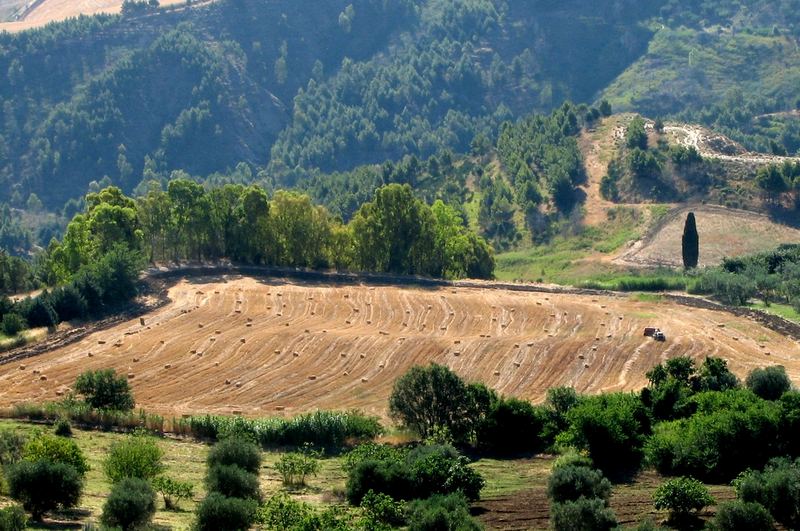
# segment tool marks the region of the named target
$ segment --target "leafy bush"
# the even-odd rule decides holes
[[[134,401],[130,387],[126,378],[122,376],[118,377],[113,369],[105,369],[107,370],[88,371],[79,375],[74,386],[76,393],[83,396],[86,402],[93,408],[120,411],[131,411],[134,406]]]
[[[275,466],[276,470],[281,474],[284,486],[292,487],[305,486],[307,476],[316,475],[319,469],[319,463],[315,458],[309,455],[298,453],[289,453],[283,455],[278,461]]]
[[[654,505],[657,510],[669,510],[673,521],[679,521],[687,518],[692,511],[698,511],[709,505],[714,505],[715,501],[704,484],[692,478],[682,477],[668,480],[657,488],[654,494]]]
[[[383,526],[387,526],[392,528],[401,526],[405,524],[404,508],[403,504],[384,494],[369,491],[362,500],[360,505],[365,514],[362,525],[367,529],[379,529]]]
[[[235,465],[217,465],[208,469],[206,480],[206,487],[209,492],[216,492],[228,497],[259,500],[261,495],[257,476]]]
[[[800,461],[792,462],[787,459],[778,459],[771,462],[763,472],[751,471],[746,472],[739,476],[735,482],[738,497],[745,502],[756,502],[767,508],[774,519],[789,529],[795,529],[800,528]]]
[[[739,531],[768,530],[774,529],[774,522],[768,511],[762,505],[752,502],[745,502],[738,500],[727,502],[720,505],[713,521],[713,529],[720,531]]]
[[[72,428],[70,422],[67,418],[59,418],[54,425],[54,435],[61,437],[72,437]]]
[[[53,290],[50,295],[50,299],[52,306],[60,321],[67,321],[78,318],[84,318],[88,313],[88,303],[81,293],[75,285],[70,284]]]
[[[197,508],[196,531],[216,531],[220,530],[233,531],[246,531],[252,526],[256,519],[258,508],[258,503],[252,499],[230,498],[216,492],[211,492]]]
[[[126,531],[144,526],[150,522],[156,510],[156,495],[153,489],[147,481],[134,477],[128,477],[116,483],[112,488],[111,492],[104,505],[101,520],[104,525],[111,527],[119,527]]]
[[[560,456],[554,461],[553,468],[554,472],[557,469],[570,466],[579,467],[593,468],[592,460],[589,457],[579,453],[572,449],[568,449],[564,454]]]
[[[318,411],[313,413],[304,414],[288,419],[278,417],[254,420],[241,417],[228,417],[210,416],[192,417],[179,423],[178,428],[185,434],[214,440],[227,438],[229,435],[252,438],[264,447],[301,446],[305,444],[329,448],[340,448],[349,441],[370,440],[382,433],[382,427],[376,417],[369,417],[355,411],[342,412]]]
[[[61,437],[44,433],[40,433],[27,441],[23,450],[23,458],[27,461],[33,462],[43,460],[47,460],[54,463],[62,463],[72,466],[82,478],[89,469],[85,456],[75,441]]]
[[[434,495],[429,498],[415,501],[410,504],[408,511],[408,531],[434,531],[440,530],[479,531],[483,527],[471,517],[468,503],[465,497],[457,492],[449,495]]]
[[[395,499],[407,500],[415,497],[413,477],[403,462],[388,460],[379,461],[375,460],[366,460],[359,463],[349,474],[346,487],[346,495],[349,502],[353,505],[360,505],[363,498],[369,491],[384,493]]]
[[[161,494],[167,510],[179,510],[178,502],[183,499],[189,499],[193,497],[194,493],[194,489],[191,483],[179,481],[166,476],[158,476],[152,480],[152,485],[156,492]]]
[[[563,466],[553,470],[548,483],[547,496],[554,502],[558,503],[577,500],[582,497],[589,498],[598,498],[608,502],[611,492],[611,484],[600,471],[580,466]]]
[[[4,314],[2,321],[2,330],[5,335],[9,337],[13,337],[23,330],[27,328],[27,324],[21,316],[15,313]]]
[[[342,467],[345,472],[350,473],[360,463],[367,460],[382,461],[393,460],[398,462],[403,459],[403,452],[392,446],[369,442],[357,446],[344,455]]]
[[[485,418],[479,424],[477,430],[477,445],[484,451],[496,454],[509,455],[540,451],[543,446],[540,438],[544,422],[543,417],[539,410],[528,402],[511,398],[498,400],[493,403]]]
[[[770,458],[780,454],[784,443],[781,439],[781,409],[778,404],[762,400],[746,390],[732,390],[723,392],[700,393],[691,399],[697,404],[697,413],[687,419],[659,423],[646,445],[646,452],[649,463],[661,473],[667,475],[685,475],[708,481],[729,481],[746,468],[761,469]]]
[[[28,519],[24,509],[18,505],[11,505],[0,509],[0,530],[5,531],[23,531],[27,529]]]
[[[791,389],[791,381],[786,373],[785,367],[781,366],[772,366],[761,369],[756,368],[747,376],[746,383],[747,388],[751,390],[760,397],[766,400],[778,400],[783,394]]]
[[[593,499],[581,498],[577,500],[560,503],[552,503],[551,508],[551,525],[555,531],[581,531],[585,530],[600,531],[615,529],[617,525],[617,521],[613,512],[602,499]]]
[[[0,431],[0,466],[12,464],[22,459],[24,454],[24,449],[27,439],[21,434],[3,427]]]
[[[478,424],[489,407],[491,398],[485,396],[484,387],[467,385],[461,378],[447,367],[433,363],[427,367],[415,366],[395,381],[389,401],[390,415],[423,438],[427,438],[435,428],[446,428],[457,443],[465,443],[471,439]]]
[[[40,520],[45,513],[57,509],[66,509],[76,506],[79,502],[83,486],[82,476],[72,465],[43,459],[35,461],[21,461],[7,468],[6,478],[11,498],[21,502],[26,511],[30,512],[34,520]]]
[[[104,463],[104,471],[107,477],[114,483],[126,478],[138,478],[148,480],[154,478],[163,472],[164,467],[162,463],[163,451],[159,446],[155,438],[142,434],[135,434],[114,442],[111,446],[107,457]]]
[[[285,493],[281,492],[276,494],[268,499],[260,508],[258,516],[258,522],[268,530],[281,531],[293,529],[309,517],[314,511],[312,507],[306,503],[294,500]]]
[[[40,295],[34,298],[28,298],[18,303],[22,316],[31,328],[46,327],[50,329],[55,327],[58,323],[58,317],[49,301],[49,297],[46,291]]]
[[[207,466],[212,467],[218,465],[234,465],[256,475],[260,469],[262,456],[259,448],[254,444],[248,441],[233,437],[222,440],[213,446],[210,451],[207,458]]]
[[[594,464],[607,475],[639,468],[643,456],[642,448],[646,437],[650,432],[650,420],[645,408],[635,395],[616,393],[585,398],[570,410],[567,416],[571,425],[564,440],[570,445],[587,451]]]

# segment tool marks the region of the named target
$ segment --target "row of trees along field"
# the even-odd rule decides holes
[[[569,387],[551,389],[542,405],[501,396],[481,383],[467,383],[451,370],[438,364],[415,367],[395,381],[389,400],[389,413],[396,423],[418,436],[419,442],[398,447],[370,442],[382,431],[377,419],[354,413],[319,412],[294,419],[260,419],[201,417],[178,419],[173,427],[181,434],[219,441],[209,452],[205,499],[196,506],[196,529],[248,529],[372,531],[404,527],[420,531],[481,529],[470,516],[468,502],[478,500],[487,481],[470,465],[471,458],[509,459],[547,452],[561,454],[554,464],[546,490],[551,502],[551,525],[556,531],[616,529],[618,522],[608,503],[615,482],[628,482],[644,468],[653,468],[667,478],[653,493],[654,508],[668,510],[670,527],[698,528],[697,511],[715,503],[704,483],[733,481],[738,500],[720,504],[714,522],[716,530],[774,529],[775,522],[790,529],[800,526],[800,460],[800,398],[782,366],[753,369],[742,384],[721,358],[708,357],[699,367],[689,357],[677,357],[654,367],[647,375],[650,384],[640,392],[582,396]],[[0,431],[0,457],[11,495],[37,520],[51,510],[78,505],[87,463],[76,443],[43,433],[27,441],[8,431]],[[163,494],[167,510],[175,510],[180,499],[192,496],[193,486],[164,476],[163,453],[153,439],[140,432],[112,444],[103,469],[113,486],[103,509],[102,523],[127,529],[150,522],[155,511],[155,490]],[[65,437],[72,432],[67,419],[160,429],[145,413],[133,413],[134,400],[127,380],[109,370],[81,374],[68,398],[57,403],[17,407],[16,415],[39,419],[60,418],[55,431]],[[323,450],[342,453],[347,507],[318,509],[289,495],[319,471],[317,460]],[[257,477],[262,457],[256,444],[285,451],[275,466],[286,489],[265,500]],[[18,509],[8,509],[9,515],[24,518]]]
[[[414,196],[409,185],[392,184],[376,189],[373,200],[362,204],[347,225],[305,195],[296,192],[278,191],[271,198],[258,186],[229,185],[208,189],[186,178],[170,181],[165,192],[156,186],[143,197],[132,199],[113,186],[87,196],[86,209],[71,221],[61,242],[54,240],[36,260],[36,273],[43,284],[57,288],[16,303],[5,298],[0,305],[0,314],[6,334],[13,336],[27,327],[54,326],[60,321],[102,313],[104,309],[129,300],[136,294],[136,280],[145,262],[176,260],[210,260],[226,258],[245,264],[410,274],[444,278],[492,278],[494,267],[493,250],[484,239],[469,230],[459,212],[438,199],[430,206]]]

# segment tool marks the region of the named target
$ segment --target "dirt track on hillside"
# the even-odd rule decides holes
[[[669,357],[685,354],[700,359],[707,355],[724,356],[740,376],[755,367],[778,363],[786,366],[792,378],[800,382],[800,345],[748,319],[719,311],[689,308],[671,303],[644,303],[613,296],[531,293],[479,288],[365,286],[232,277],[196,277],[180,280],[168,291],[172,302],[146,315],[144,327],[137,317],[91,334],[74,343],[25,360],[0,366],[0,406],[9,406],[24,400],[54,400],[64,393],[82,370],[112,367],[129,377],[140,406],[167,415],[209,413],[257,415],[292,414],[317,408],[360,408],[383,417],[393,381],[414,364],[444,363],[469,380],[483,381],[501,393],[539,401],[552,385],[571,385],[584,392],[638,389],[645,384],[645,371]],[[667,332],[668,341],[661,344],[641,336],[643,327],[657,325]]]
[[[655,227],[650,228],[647,236],[621,252],[614,261],[620,265],[652,267],[682,267],[681,242],[687,212],[695,212],[700,244],[700,266],[716,266],[726,257],[737,257],[771,250],[783,243],[800,243],[800,229],[773,222],[768,216],[752,212],[709,205],[690,205],[671,210]]]

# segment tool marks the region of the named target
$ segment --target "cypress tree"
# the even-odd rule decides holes
[[[699,239],[694,212],[690,212],[687,216],[682,237],[682,255],[684,267],[687,269],[697,267],[699,258]]]

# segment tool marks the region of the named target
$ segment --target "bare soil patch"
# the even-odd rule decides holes
[[[616,258],[615,262],[626,266],[665,267],[682,267],[681,241],[686,215],[690,212],[695,212],[700,242],[699,266],[719,265],[723,258],[741,256],[771,250],[783,243],[800,243],[800,230],[792,227],[773,222],[768,216],[752,212],[708,205],[696,205],[677,208],[668,213],[656,226],[651,228],[647,236],[626,249]]]
[[[139,406],[166,415],[210,413],[258,416],[292,414],[317,409],[361,409],[383,417],[394,380],[414,365],[436,362],[447,365],[470,381],[482,381],[504,394],[540,402],[549,387],[568,384],[585,393],[640,389],[646,382],[645,373],[654,365],[674,356],[688,355],[701,361],[707,355],[724,357],[740,377],[756,367],[782,363],[795,381],[800,380],[800,344],[741,316],[666,302],[655,305],[612,296],[532,293],[476,288],[432,288],[325,284],[235,277],[204,277],[179,280],[169,291],[171,303],[140,318],[130,319],[34,357],[0,366],[0,406],[11,406],[19,402],[53,400],[65,394],[79,373],[89,369],[113,368],[129,377]],[[668,334],[665,344],[641,336],[644,326],[658,326]]]

